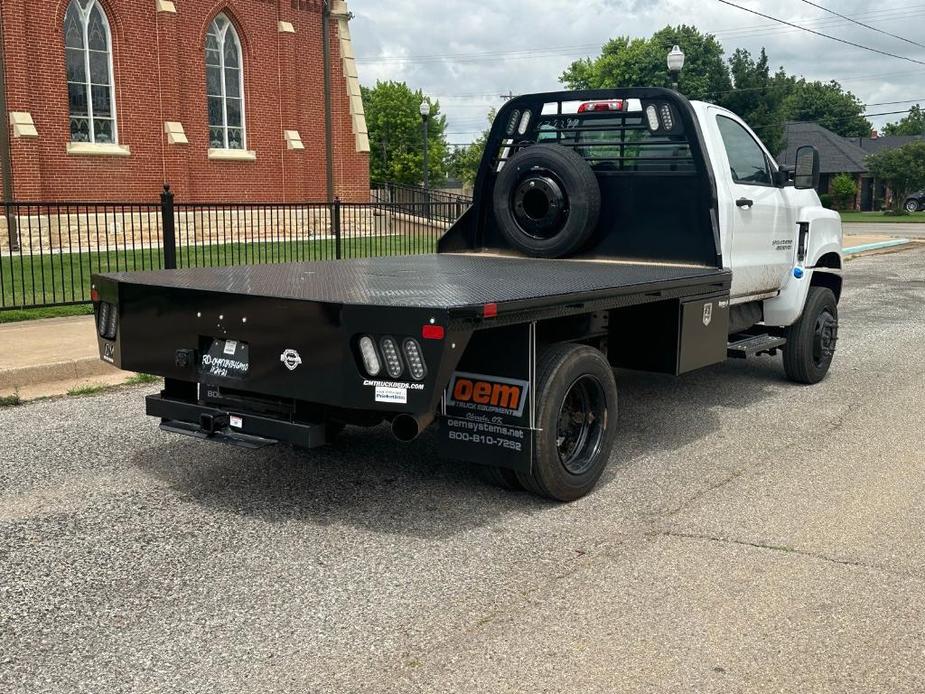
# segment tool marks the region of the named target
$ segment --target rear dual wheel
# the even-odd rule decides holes
[[[545,348],[538,357],[536,387],[536,432],[531,472],[515,472],[518,482],[526,489],[542,496],[560,501],[573,501],[586,495],[593,489],[605,469],[614,443],[617,415],[617,390],[612,368],[601,351],[583,345],[557,344]]]

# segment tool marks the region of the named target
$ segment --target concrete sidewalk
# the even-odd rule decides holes
[[[0,397],[17,393],[24,399],[63,394],[74,388],[89,385],[111,385],[123,382],[129,375],[101,361],[98,352],[93,316],[79,316],[0,324]]]
[[[94,321],[92,315],[0,324],[0,397],[18,393],[23,401],[40,397],[65,394],[73,388],[88,385],[114,385],[124,382],[131,374],[120,371],[100,360],[98,352]],[[844,244],[846,248],[885,241],[892,237],[888,234],[849,234],[845,236]],[[875,252],[894,252],[905,247],[898,247]]]

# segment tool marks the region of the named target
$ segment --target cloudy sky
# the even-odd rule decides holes
[[[755,53],[766,46],[772,64],[811,79],[836,79],[869,105],[868,113],[907,110],[911,103],[883,103],[925,99],[925,65],[864,51],[776,23],[711,0],[414,0],[349,0],[355,18],[351,25],[361,81],[370,86],[378,79],[403,81],[439,99],[448,119],[448,141],[467,144],[485,127],[488,108],[502,104],[500,94],[561,89],[557,76],[576,58],[596,55],[604,41],[616,35],[647,36],[667,24],[687,23],[716,35],[729,54],[739,46]],[[847,22],[800,0],[733,0],[739,4],[814,30],[912,59],[925,61],[925,49]],[[818,4],[883,30],[925,45],[925,4],[899,0],[812,0]],[[902,114],[870,118],[877,126]]]

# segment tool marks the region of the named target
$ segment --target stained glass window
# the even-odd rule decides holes
[[[71,0],[65,14],[64,29],[68,88],[70,111],[71,142],[106,143],[117,143],[117,136],[112,59],[112,46],[110,26],[104,11],[96,0]]]
[[[240,42],[235,28],[224,14],[218,14],[209,28],[205,43],[207,103],[208,109],[210,147],[220,149],[245,149],[246,144],[243,93],[243,56]]]

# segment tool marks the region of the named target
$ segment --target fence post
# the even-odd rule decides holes
[[[165,184],[161,197],[162,230],[163,234],[163,251],[164,265],[165,269],[177,269],[175,223],[174,197],[169,184]]]
[[[332,218],[333,234],[335,238],[335,256],[337,260],[342,259],[341,217],[341,202],[339,197],[335,196],[332,208]]]

